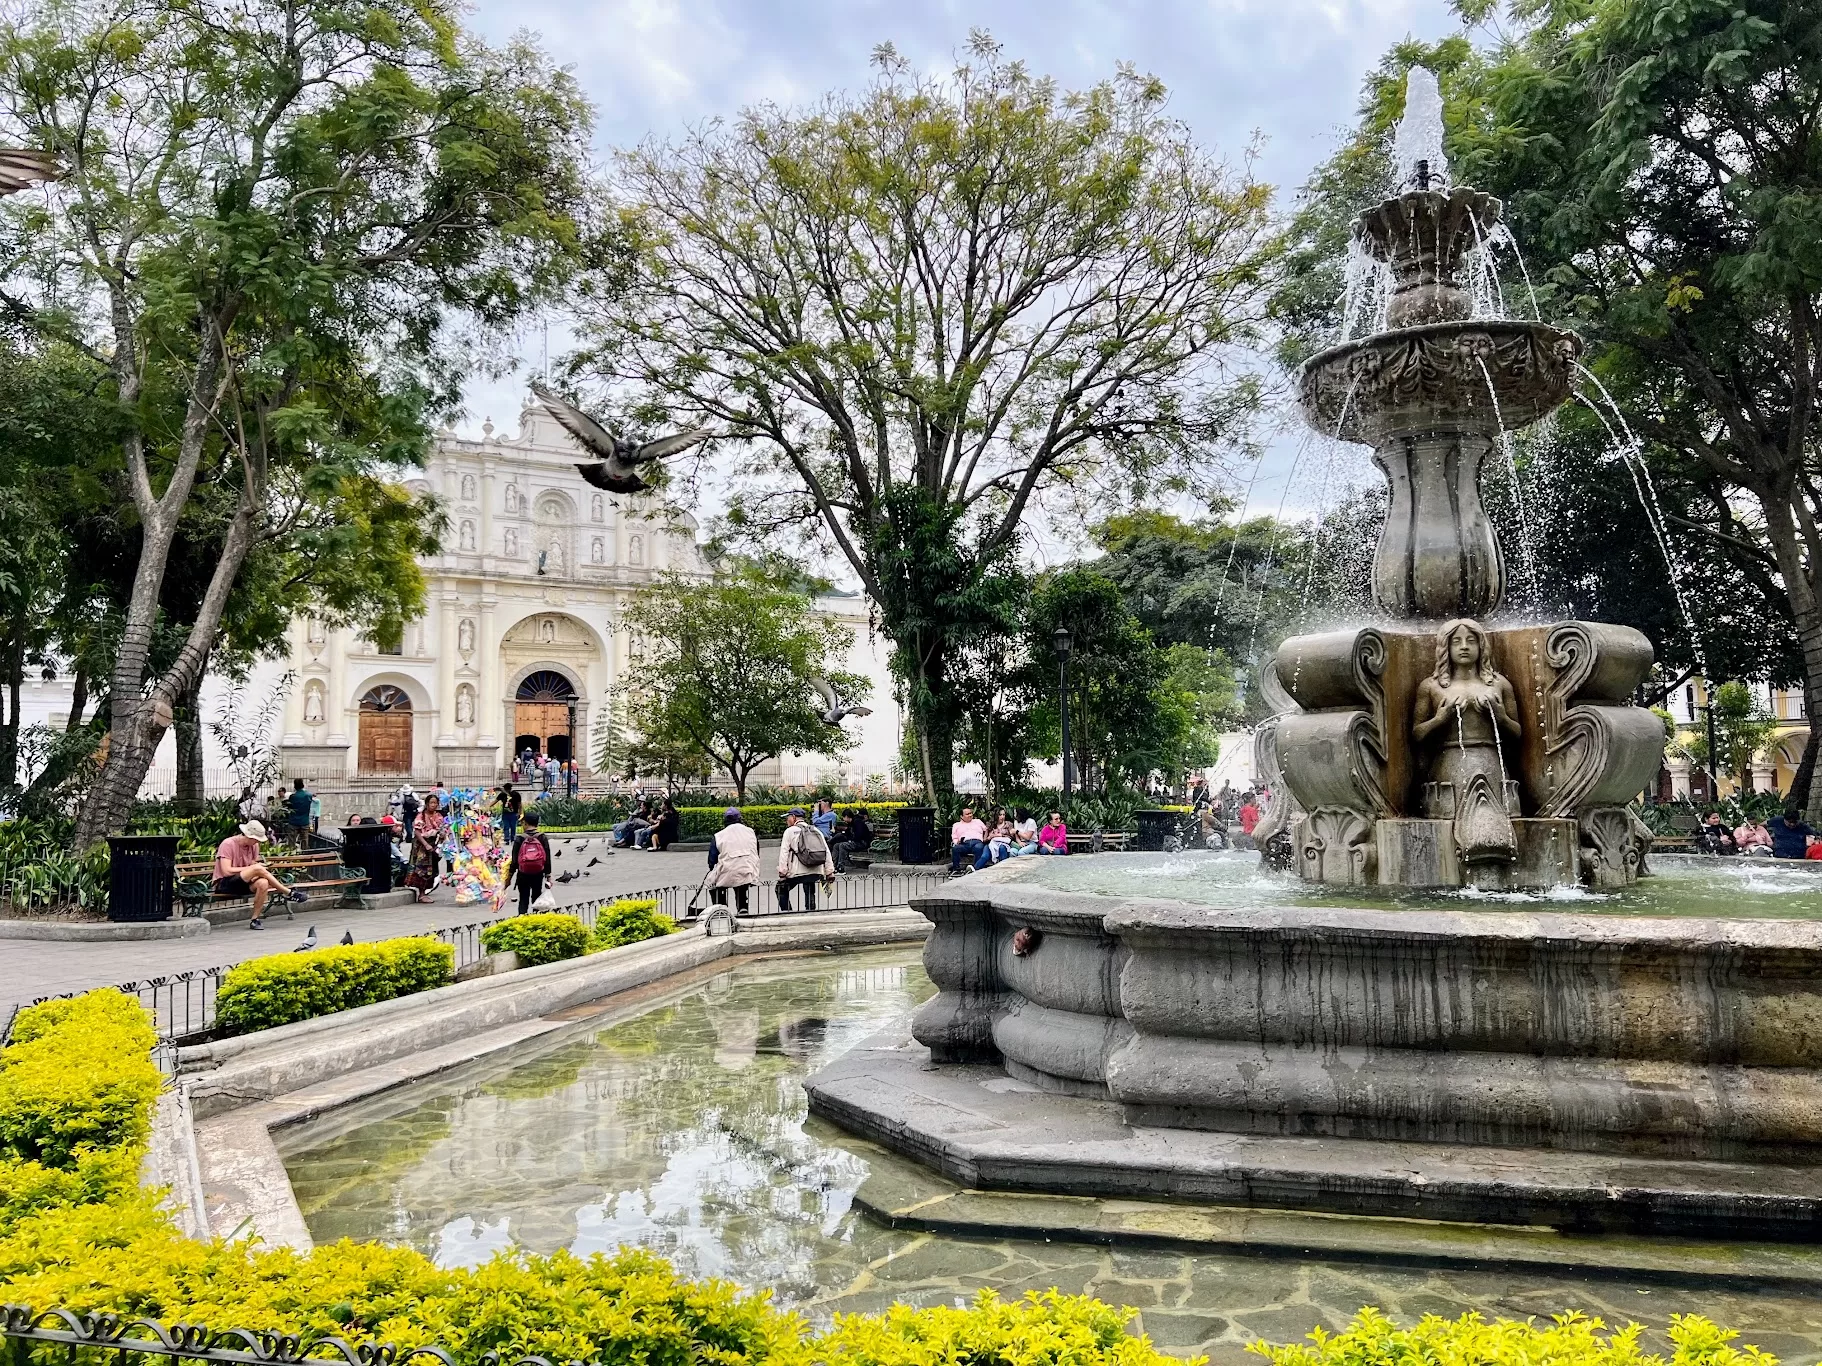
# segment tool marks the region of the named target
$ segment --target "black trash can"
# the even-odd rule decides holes
[[[1168,837],[1178,833],[1180,817],[1178,813],[1166,810],[1140,810],[1135,813],[1137,821],[1137,835],[1132,847],[1142,851],[1164,851]]]
[[[391,828],[376,823],[342,827],[342,864],[368,873],[368,880],[360,890],[365,894],[384,894],[391,890],[392,857],[391,848]]]
[[[930,807],[905,807],[898,812],[899,861],[904,864],[927,864],[934,856],[934,833],[935,809]]]
[[[142,922],[166,920],[172,916],[175,887],[175,863],[179,839],[176,835],[108,837],[110,857],[108,917],[114,922]]]

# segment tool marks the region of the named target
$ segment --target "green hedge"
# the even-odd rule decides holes
[[[590,951],[609,949],[675,933],[679,927],[668,917],[659,912],[657,899],[620,899],[603,908],[598,914],[590,939]]]
[[[330,1014],[443,986],[453,980],[454,947],[429,938],[415,937],[322,948],[306,953],[291,953],[250,960],[231,969],[221,986],[217,1000],[216,1026],[225,1034],[237,1035]]]
[[[149,1056],[156,1039],[146,1010],[133,998],[110,988],[49,1002],[19,1011],[9,1045],[0,1055],[0,1237],[25,1218],[47,1210],[125,1198],[136,1190],[140,1157],[149,1134],[151,1110],[163,1083]]]
[[[730,802],[718,807],[697,807],[679,808],[681,840],[706,841],[722,828],[727,807],[735,804]],[[762,838],[780,838],[785,828],[785,816],[795,806],[801,805],[807,812],[813,808],[810,802],[780,805],[746,805],[740,807],[744,821]],[[875,824],[896,819],[897,812],[907,803],[899,802],[836,803],[838,813],[847,814],[863,805]]]
[[[577,916],[561,913],[543,913],[519,916],[487,926],[481,933],[481,947],[488,953],[511,952],[517,954],[520,967],[530,967],[581,956],[589,950],[589,930]]]

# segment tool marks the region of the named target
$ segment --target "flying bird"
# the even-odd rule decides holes
[[[302,952],[313,950],[317,945],[317,929],[313,924],[309,929],[305,938],[295,951]]]
[[[594,858],[585,867],[592,868],[598,865],[600,861],[598,856]]]
[[[713,435],[707,429],[695,429],[640,443],[614,435],[580,410],[534,382],[530,389],[550,413],[597,461],[577,464],[577,469],[590,485],[607,491],[630,495],[646,491],[652,486],[639,472],[638,466],[682,452]]]
[[[848,704],[837,694],[830,681],[817,677],[810,680],[812,687],[822,700],[825,709],[821,717],[824,723],[831,726],[839,726],[844,718],[849,716],[864,717],[872,714],[869,707]]]

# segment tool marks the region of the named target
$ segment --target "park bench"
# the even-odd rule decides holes
[[[339,890],[343,904],[361,905],[358,890],[370,880],[368,872],[343,866],[336,851],[276,856],[263,861],[290,891],[321,894]],[[200,916],[210,905],[224,905],[251,900],[246,896],[224,896],[214,890],[213,859],[179,862],[176,866],[176,896],[184,917]],[[294,918],[290,900],[282,904],[288,916]]]
[[[1097,852],[1096,839],[1100,840],[1098,852],[1126,852],[1134,836],[1126,832],[1105,832],[1098,835],[1094,833],[1068,835],[1068,847],[1071,854]]]

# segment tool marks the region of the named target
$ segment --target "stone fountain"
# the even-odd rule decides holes
[[[1499,222],[1496,199],[1446,183],[1437,135],[1392,197],[1358,221],[1359,241],[1392,275],[1384,329],[1313,356],[1301,375],[1303,409],[1320,431],[1372,444],[1392,494],[1373,575],[1379,622],[1285,641],[1262,682],[1278,713],[1259,735],[1260,764],[1291,796],[1274,807],[1303,880],[1358,889],[1359,900],[1283,878],[1281,900],[1220,906],[1165,900],[1167,855],[1137,855],[1093,895],[1067,888],[1087,860],[1018,858],[912,902],[932,922],[924,963],[938,991],[904,1031],[869,1042],[809,1079],[812,1110],[974,1187],[1552,1227],[1819,1242],[1822,1224],[1822,923],[1562,913],[1561,897],[1592,908],[1633,898],[1650,842],[1624,805],[1654,776],[1665,736],[1656,716],[1628,703],[1653,661],[1648,641],[1623,626],[1503,618],[1504,559],[1479,498],[1480,471],[1509,431],[1545,416],[1568,395],[1578,338],[1544,323],[1475,318],[1461,280],[1464,254]],[[1414,72],[1413,107],[1439,129],[1433,77]],[[1463,899],[1469,885],[1510,904]],[[1521,889],[1578,883],[1547,898]]]
[[[1649,640],[1632,628],[1590,622],[1503,620],[1506,561],[1481,502],[1480,478],[1509,434],[1546,416],[1569,397],[1581,343],[1574,334],[1538,321],[1475,317],[1463,271],[1468,256],[1500,223],[1500,200],[1447,182],[1433,75],[1416,71],[1400,142],[1422,142],[1410,129],[1433,127],[1435,146],[1416,158],[1400,192],[1358,218],[1355,242],[1391,275],[1382,331],[1325,349],[1302,367],[1299,396],[1306,420],[1321,434],[1370,445],[1389,486],[1389,510],[1373,562],[1373,597],[1382,619],[1366,627],[1287,639],[1273,661],[1283,709],[1258,732],[1258,765],[1293,802],[1282,804],[1266,835],[1288,829],[1294,866],[1304,878],[1325,883],[1411,887],[1536,888],[1587,881],[1601,887],[1624,885],[1644,872],[1650,836],[1625,807],[1658,771],[1666,734],[1656,716],[1629,703],[1654,661]]]

